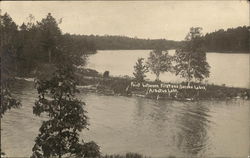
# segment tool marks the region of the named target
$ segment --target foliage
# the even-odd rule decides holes
[[[160,73],[167,72],[172,70],[172,58],[169,54],[168,56],[168,52],[163,52],[162,50],[159,49],[151,51],[147,61],[147,64],[149,68],[156,76],[156,81],[160,81],[159,80]]]
[[[109,71],[105,71],[103,74],[104,79],[105,78],[109,78]]]
[[[83,143],[83,145],[78,146],[81,147],[77,150],[81,151],[76,154],[76,158],[82,158],[83,156],[87,158],[99,158],[101,156],[100,152],[100,148],[95,142],[91,141],[92,142]]]
[[[55,51],[61,36],[61,31],[56,20],[51,14],[52,13],[48,13],[48,15],[39,22],[37,22],[37,30],[39,37],[39,43],[41,47],[43,52],[47,52],[46,55],[48,52],[47,59],[50,64],[52,61],[52,56],[56,56],[54,54]]]
[[[0,117],[3,117],[3,114],[8,110],[12,108],[16,108],[20,106],[21,106],[21,104],[17,99],[13,97],[11,90],[11,86],[14,80],[16,67],[12,64],[16,62],[17,43],[16,42],[17,38],[16,37],[17,29],[17,25],[16,25],[8,14],[3,14],[5,15],[0,15],[0,19],[1,43],[0,41],[1,61],[0,65],[1,71],[1,102]]]
[[[84,85],[98,85],[97,89],[100,93],[104,94],[113,95],[119,95],[130,96],[131,92],[135,94],[144,95],[146,97],[155,99],[159,95],[161,99],[186,100],[186,98],[191,98],[195,100],[201,100],[220,99],[224,99],[222,100],[238,97],[244,98],[245,99],[249,99],[250,89],[244,88],[238,88],[228,87],[224,85],[220,86],[211,84],[213,85],[206,84],[206,90],[186,89],[182,89],[178,90],[178,94],[174,93],[173,92],[170,96],[168,93],[164,94],[155,93],[147,94],[147,88],[143,87],[129,87],[129,86],[133,80],[132,78],[116,77],[110,77],[109,79],[105,80],[104,81],[102,77],[96,77],[92,78],[86,78],[84,79],[84,83],[81,84]],[[164,82],[159,83],[157,82],[149,81],[145,81],[144,84],[149,84],[154,85],[158,84],[160,87],[160,84],[172,84],[174,83]],[[198,86],[201,85],[200,83],[192,82],[191,81],[190,86],[194,86],[194,85]],[[84,88],[80,90],[82,90],[86,92],[91,91],[89,92],[93,92],[92,89],[86,89]],[[105,93],[105,90],[111,90],[109,89],[113,90],[114,94],[109,93]],[[188,82],[182,82],[181,85],[186,86],[187,86]],[[98,87],[102,88],[104,89],[100,92]],[[95,89],[94,92],[96,92]]]
[[[149,158],[151,157],[144,156],[141,154],[137,153],[133,153],[129,152],[129,153],[124,154],[126,155],[113,154],[115,155],[106,155],[101,158]]]
[[[127,94],[126,90],[129,84],[130,84],[130,80],[126,78],[117,78],[109,80],[111,81],[111,82],[110,86],[112,90],[113,90],[115,94],[126,95],[127,95]]]
[[[196,79],[200,81],[207,77],[209,77],[209,69],[210,67],[206,60],[206,54],[203,47],[201,38],[201,28],[191,28],[186,38],[186,43],[183,48],[176,50],[175,59],[176,64],[174,67],[176,74],[176,75],[180,75],[181,77],[186,78],[187,82],[190,83],[192,79]]]
[[[84,155],[95,156],[99,154],[99,148],[94,142],[88,143],[79,143],[79,133],[84,129],[86,129],[88,124],[87,121],[86,111],[84,109],[85,103],[75,97],[75,93],[79,92],[76,87],[77,83],[74,73],[73,67],[68,64],[64,65],[66,66],[60,65],[52,77],[48,80],[37,80],[36,83],[37,90],[39,95],[34,107],[33,108],[33,113],[38,116],[40,116],[44,113],[50,119],[46,121],[43,121],[42,125],[39,130],[40,132],[38,136],[35,141],[35,144],[32,150],[33,152],[32,157],[46,157],[57,156],[61,157],[67,154],[71,156],[83,157]],[[90,151],[85,149],[91,149]]]
[[[1,48],[5,49],[13,54],[8,56],[12,58],[12,65],[17,76],[29,76],[34,77],[37,71],[40,71],[41,65],[58,63],[58,57],[60,57],[62,52],[67,52],[70,56],[74,57],[72,59],[76,65],[84,65],[86,62],[86,58],[88,54],[96,52],[96,48],[94,43],[90,40],[86,40],[75,35],[66,34],[62,34],[62,33],[59,27],[60,23],[50,13],[44,18],[40,21],[35,21],[35,17],[29,14],[28,21],[19,26],[15,24],[7,13],[3,14],[5,15],[1,15]]]
[[[83,38],[79,38],[79,36],[67,34],[65,34],[61,36],[60,41],[57,47],[61,51],[67,52],[70,56],[74,57],[74,63],[77,65],[85,66],[87,60],[87,56],[90,54],[96,53],[96,48],[94,43]],[[60,52],[59,55],[60,57]]]
[[[21,106],[21,102],[17,100],[17,99],[13,97],[10,91],[9,85],[7,85],[11,82],[4,82],[6,83],[2,83],[1,88],[2,92],[1,90],[1,97],[0,95],[1,102],[0,117],[1,119],[6,111],[11,109],[12,108],[17,108]]]
[[[74,35],[77,36],[79,38],[84,39],[91,42],[95,43],[96,49],[103,50],[132,50],[151,49],[155,49],[159,47],[165,49],[165,50],[170,49],[174,49],[179,48],[182,44],[182,42],[170,40],[162,39],[142,39],[135,37],[134,38],[123,36],[116,36],[106,35],[102,36],[96,35]]]
[[[99,72],[93,69],[85,68],[78,68],[77,71],[77,73],[80,73],[78,74],[82,76],[86,76],[97,77],[101,75],[102,74],[97,73]]]
[[[26,76],[36,71],[35,75],[39,77],[36,83],[39,95],[39,99],[36,103],[33,110],[34,114],[39,116],[46,113],[49,118],[49,121],[44,121],[40,129],[40,133],[36,139],[33,149],[33,157],[47,157],[56,155],[60,157],[65,154],[69,154],[80,157],[93,154],[99,155],[99,148],[94,142],[84,143],[79,143],[79,132],[87,126],[87,118],[83,109],[84,103],[77,99],[73,96],[79,91],[76,88],[76,76],[74,73],[76,66],[85,64],[85,58],[81,58],[90,51],[95,52],[94,45],[89,44],[87,48],[86,44],[70,35],[62,35],[59,24],[56,20],[50,13],[39,22],[34,22],[34,17],[29,14],[29,21],[23,24],[19,27],[14,23],[9,15],[6,12],[1,18],[1,43],[2,81],[2,90],[1,99],[4,104],[1,108],[1,117],[4,112],[12,107],[17,107],[21,104],[11,96],[9,85],[15,76]],[[54,75],[50,76],[54,71]],[[47,75],[42,74],[45,72]]]
[[[138,58],[138,59],[135,66],[134,67],[134,71],[133,75],[135,76],[135,80],[138,82],[143,82],[145,77],[147,76],[144,74],[148,72],[148,67],[146,65],[145,66],[143,62],[144,58]]]
[[[250,27],[248,26],[240,26],[236,28],[230,28],[226,30],[221,29],[217,31],[209,33],[202,37],[202,39],[204,42],[205,49],[206,51],[221,52],[234,52],[232,53],[239,52],[248,52],[249,54],[249,41],[250,43],[249,37],[249,33]]]

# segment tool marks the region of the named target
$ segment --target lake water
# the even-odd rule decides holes
[[[247,157],[250,153],[250,129],[250,101],[238,99],[227,101],[210,101],[188,102],[153,100],[143,98],[116,96],[108,96],[92,93],[80,93],[78,97],[86,102],[90,126],[88,131],[84,130],[80,135],[87,140],[95,140],[101,147],[102,154],[122,154],[128,152],[137,152],[148,156],[157,157],[166,157],[172,155],[178,157],[190,157],[192,156],[201,158],[220,157]],[[1,145],[4,152],[10,157],[29,157],[31,153],[35,138],[38,134],[38,130],[41,125],[41,121],[47,118],[36,117],[32,113],[32,107],[37,97],[37,93],[33,86],[32,81],[16,86],[15,94],[22,102],[22,107],[18,109],[13,109],[7,112],[1,120]],[[242,87],[247,87],[249,70],[248,65],[247,67],[249,55],[245,54],[225,54],[209,53],[207,56],[209,64],[211,65],[211,77],[209,82],[212,83],[224,84]],[[120,75],[131,74],[133,70],[133,65],[138,57],[147,57],[148,51],[107,51],[101,51],[89,58],[89,67],[95,68],[101,72],[109,70],[112,75]],[[174,76],[162,75],[161,79],[172,80]]]
[[[241,87],[245,87],[249,88],[250,84],[249,79],[249,75],[250,71],[249,66],[250,54],[237,54],[219,53],[215,53],[211,52],[207,54],[207,61],[211,67],[210,72],[210,77],[204,81],[207,82],[222,85],[220,84],[225,84],[228,86]],[[146,59],[149,55],[150,50],[101,50],[103,51],[98,51],[98,53],[90,56],[88,62],[88,67],[96,70],[102,73],[107,70],[110,71],[110,75],[119,76],[125,76],[123,75],[133,76],[134,66],[138,58],[142,57]],[[169,73],[165,73],[160,75],[160,79],[164,81],[179,82],[184,80]],[[152,80],[156,79],[154,75],[148,72],[147,77],[148,79]],[[174,50],[170,50],[168,54],[174,54]]]
[[[107,96],[91,93],[85,94],[81,93],[78,97],[86,102],[90,126],[88,131],[84,131],[80,134],[87,140],[95,140],[101,147],[102,154],[122,154],[128,152],[137,152],[148,156],[159,157],[165,157],[172,155],[179,157],[185,156],[206,157],[247,157],[249,154],[249,129],[250,117],[249,115],[250,109],[249,105],[250,101],[243,100],[219,101],[210,101],[188,102],[153,100],[143,98],[116,96]],[[23,157],[31,155],[31,150],[34,144],[34,140],[38,133],[38,130],[41,125],[41,120],[47,119],[37,117],[32,114],[32,107],[37,96],[36,91],[33,87],[32,82],[21,85],[23,87],[17,89],[16,94],[22,101],[23,106],[19,109],[14,109],[6,113],[1,121],[2,130],[1,137],[3,151],[10,157]]]

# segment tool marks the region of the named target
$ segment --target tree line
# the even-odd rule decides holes
[[[243,27],[231,28],[225,31],[222,29],[211,33],[207,33],[204,37],[201,32],[202,28],[198,27],[192,27],[187,35],[185,39],[181,44],[176,50],[174,56],[169,56],[167,49],[157,48],[150,52],[148,59],[144,62],[144,58],[139,58],[136,63],[134,67],[134,73],[135,80],[139,82],[143,82],[146,76],[145,73],[149,72],[149,70],[156,75],[156,81],[159,81],[159,77],[161,73],[165,72],[169,72],[186,79],[189,85],[192,80],[201,81],[205,78],[209,77],[210,70],[209,72],[210,67],[206,60],[206,52],[212,52],[210,51],[221,52],[230,52],[234,53],[241,52],[249,52],[249,31],[250,27],[244,26]]]
[[[76,75],[77,66],[84,65],[85,61],[85,56],[96,51],[94,45],[85,40],[76,38],[68,34],[63,35],[59,27],[60,21],[57,21],[50,13],[40,21],[35,23],[32,15],[29,16],[29,21],[18,27],[9,15],[6,13],[0,16],[1,44],[1,103],[0,116],[2,118],[7,110],[21,106],[21,102],[16,98],[12,96],[11,89],[17,75],[21,75],[32,71],[36,71],[35,86],[37,90],[38,96],[33,107],[33,114],[37,116],[46,115],[48,119],[43,121],[41,126],[33,148],[31,157],[34,158],[64,157],[62,156],[77,157],[100,157],[100,150],[98,145],[94,141],[87,142],[81,140],[79,135],[82,130],[87,129],[88,123],[88,117],[86,116],[85,103],[74,96],[80,91],[75,87],[78,83]],[[0,148],[1,156],[4,152]]]
[[[119,49],[124,50],[149,49],[153,50],[156,49],[162,49],[166,50],[171,49],[178,49],[185,45],[185,41],[177,41],[162,39],[139,39],[135,37],[133,38],[128,37],[124,36],[114,36],[106,35],[102,36],[96,35],[73,35],[73,36],[84,39],[91,42],[95,43],[96,49],[103,50],[115,50]],[[250,35],[249,31],[250,27],[248,26],[240,26],[236,28],[229,28],[226,30],[222,29],[209,33],[200,36],[205,52],[230,52],[234,53],[241,52],[249,52],[249,35]]]
[[[79,38],[75,36],[68,34],[62,34],[61,30],[59,26],[61,22],[60,20],[57,21],[50,13],[44,18],[40,21],[35,21],[35,16],[29,15],[27,22],[25,22],[20,26],[17,25],[7,13],[3,14],[5,15],[1,15],[1,46],[3,49],[2,53],[3,57],[7,54],[11,61],[8,61],[12,66],[13,73],[15,73],[20,76],[27,76],[31,72],[40,68],[41,65],[58,62],[58,56],[60,56],[62,51],[67,51],[70,55],[75,56],[85,55],[96,52],[96,48],[94,43],[84,38]]]
[[[222,29],[219,30],[214,32],[208,33],[201,37],[204,43],[205,50],[211,52],[230,52],[234,53],[241,52],[249,52],[250,44],[249,46],[250,41],[249,39],[250,35],[250,31],[249,33],[250,27],[248,26],[239,26],[241,27],[234,28],[230,28],[226,30]]]
[[[148,49],[154,49],[158,48],[171,49],[175,49],[180,47],[181,43],[181,42],[171,40],[161,39],[140,39],[135,37],[133,38],[128,37],[124,36],[116,36],[106,35],[102,36],[96,35],[73,35],[93,42],[94,42],[98,50],[129,50]]]

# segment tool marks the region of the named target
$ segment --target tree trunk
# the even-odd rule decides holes
[[[188,86],[190,86],[191,77],[190,70],[190,65],[191,61],[190,58],[191,58],[189,54],[188,65],[188,73],[187,71],[188,75],[187,73],[188,77]]]
[[[48,52],[49,58],[49,63],[51,63],[51,50],[49,48]]]
[[[161,74],[157,73],[156,76],[156,81],[159,81],[159,75]]]

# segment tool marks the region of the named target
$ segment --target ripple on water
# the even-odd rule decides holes
[[[165,157],[169,155],[182,156],[211,157],[221,156],[236,157],[248,154],[249,136],[249,126],[245,126],[249,123],[249,101],[238,100],[224,101],[211,101],[189,102],[167,101],[130,97],[118,97],[93,94],[80,94],[79,98],[86,102],[86,109],[90,124],[89,131],[84,130],[80,135],[87,140],[95,140],[101,147],[102,153],[107,154],[115,153],[120,154],[127,152],[138,152],[148,156]],[[26,87],[27,89],[23,88],[20,96],[23,106],[19,109],[14,109],[6,113],[1,121],[2,125],[2,146],[5,152],[10,156],[30,156],[31,151],[41,123],[46,117],[37,117],[32,114],[32,107],[34,103],[36,95],[36,90]]]

